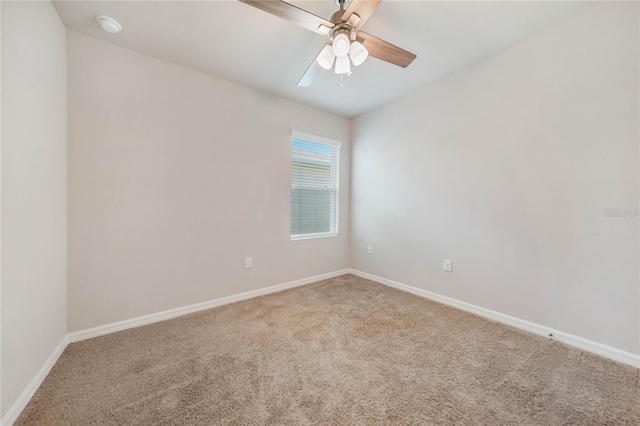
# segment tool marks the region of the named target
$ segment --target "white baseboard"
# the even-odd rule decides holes
[[[570,334],[514,317],[434,293],[357,270],[352,269],[348,271],[354,275],[441,303],[520,329],[553,339],[589,352],[635,367],[640,369],[640,355],[638,355]]]
[[[341,270],[238,294],[135,318],[67,334],[54,350],[41,368],[0,422],[0,425],[11,426],[17,419],[55,364],[68,344],[169,319],[219,306],[321,281],[349,273],[407,292],[469,312],[517,328],[547,337],[551,334],[553,339],[616,361],[640,368],[640,356],[576,336],[497,312],[380,277],[352,269]]]
[[[166,320],[180,316],[236,302],[269,294],[335,277],[349,273],[349,269],[345,269],[314,276],[286,283],[246,292],[190,305],[147,315],[70,333],[67,335],[69,343],[72,343],[120,331]]]
[[[64,336],[63,338],[50,355],[35,376],[20,395],[14,404],[10,408],[2,419],[1,425],[10,426],[15,422],[44,380],[47,376],[62,354],[68,343],[67,336]]]

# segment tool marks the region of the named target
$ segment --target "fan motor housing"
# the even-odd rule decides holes
[[[356,34],[357,32],[355,28],[343,22],[343,23],[336,24],[336,26],[332,28],[328,35],[331,41],[333,41],[334,37],[339,34],[342,33],[346,34],[352,41],[356,39]]]
[[[344,13],[344,9],[343,11],[342,9],[337,11],[331,16],[330,21],[334,23],[334,24],[338,24],[342,22],[342,17]]]

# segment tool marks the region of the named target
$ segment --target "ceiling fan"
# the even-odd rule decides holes
[[[351,63],[356,66],[361,65],[369,55],[404,68],[411,64],[416,55],[362,31],[361,28],[379,5],[382,0],[334,0],[341,8],[327,20],[295,6],[280,0],[238,0],[242,2],[287,20],[307,29],[328,37],[329,41],[324,46],[298,82],[298,86],[309,86],[322,68],[331,69],[335,62],[335,74],[351,74]],[[351,3],[345,12],[344,6],[347,1]]]

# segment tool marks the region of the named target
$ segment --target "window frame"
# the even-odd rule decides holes
[[[337,162],[332,159],[331,168],[331,191],[335,191],[335,196],[330,196],[330,222],[329,231],[325,232],[300,234],[291,234],[291,208],[293,200],[293,191],[294,187],[293,176],[293,168],[291,168],[290,179],[291,177],[290,185],[289,222],[289,235],[291,241],[320,238],[335,237],[339,235],[339,215],[340,204],[339,200],[340,194],[340,150],[343,142],[337,140],[302,132],[293,129],[289,140],[290,166],[293,166],[293,159],[292,144],[295,139],[315,143],[327,145],[337,149]],[[333,166],[337,167],[337,172],[334,174]]]

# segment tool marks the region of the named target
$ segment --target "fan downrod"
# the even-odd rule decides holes
[[[335,0],[336,4],[339,5],[340,9],[333,14],[329,20],[335,24],[338,24],[342,22],[342,15],[343,17],[345,11],[344,6],[348,0]]]

